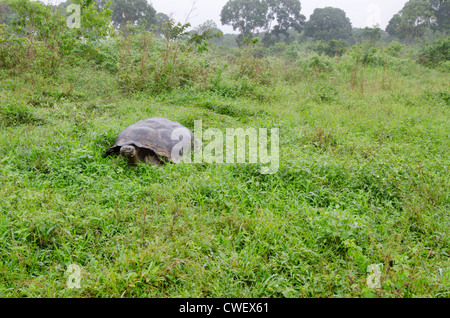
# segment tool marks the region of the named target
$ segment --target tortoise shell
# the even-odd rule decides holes
[[[179,159],[172,157],[172,151],[176,145],[180,143],[183,138],[172,140],[172,135],[177,129],[176,136],[181,132],[183,136],[189,136],[191,143],[191,150],[195,139],[193,133],[189,129],[177,122],[172,121],[168,119],[159,117],[142,120],[129,126],[119,133],[115,141],[113,146],[106,151],[106,155],[117,154],[121,154],[121,148],[125,146],[132,146],[136,148],[137,156],[137,161],[149,162],[156,164],[166,161],[177,163]],[[189,154],[180,152],[180,158]]]

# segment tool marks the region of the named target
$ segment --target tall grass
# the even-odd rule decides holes
[[[181,37],[176,40],[160,39],[146,32],[91,42],[92,55],[64,55],[55,73],[47,74],[47,66],[15,70],[18,65],[1,64],[0,87],[0,297],[449,297],[448,133],[449,75],[444,69],[421,66],[396,44],[387,47],[355,46],[341,56],[322,56],[298,44],[279,46],[275,55],[255,44],[225,52],[210,46],[208,51],[194,49]],[[129,167],[124,159],[102,155],[123,128],[138,120],[155,116],[167,117],[192,128],[194,120],[202,118],[204,128],[280,128],[280,169],[275,175],[262,175],[257,164],[190,164]],[[381,285],[377,289],[367,286],[368,266],[382,263]],[[68,289],[68,265],[81,265],[81,289]],[[12,46],[0,44],[5,51]]]

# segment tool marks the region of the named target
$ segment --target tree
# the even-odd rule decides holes
[[[282,35],[286,40],[289,36],[289,30],[295,29],[300,33],[306,18],[300,13],[301,9],[301,4],[299,0],[230,0],[223,8],[221,14],[221,22],[225,25],[232,25],[234,30],[238,30],[242,33],[239,37],[241,42],[245,37],[253,38],[261,32],[265,32],[265,40],[270,41],[273,35],[279,40]]]
[[[46,42],[63,32],[64,26],[64,20],[62,15],[58,12],[54,12],[50,6],[46,6],[41,2],[17,0],[5,0],[4,3],[8,6],[11,13],[11,30],[20,37],[26,38],[31,42]]]
[[[217,34],[222,32],[221,31],[215,22],[211,20],[208,20],[194,28],[194,32],[199,33],[197,34],[202,34],[206,32],[209,32]]]
[[[169,22],[170,18],[169,16],[164,13],[159,12],[155,14],[156,23],[156,27],[155,31],[159,36],[163,36],[164,35],[162,29],[163,29],[163,25],[165,25]]]
[[[211,20],[207,20],[207,21],[200,25],[194,28],[190,33],[190,37],[188,40],[188,44],[192,44],[197,47],[199,52],[207,51],[208,49],[209,41],[215,38],[219,38],[223,36],[223,32],[218,28],[215,22]]]
[[[427,29],[443,31],[449,30],[450,26],[449,18],[450,10],[450,5],[448,0],[409,0],[404,6],[389,22],[386,28],[386,32],[403,40],[411,41],[415,38],[423,36]]]
[[[400,12],[395,15],[389,22],[385,30],[391,35],[404,40],[410,40],[422,36],[427,28],[429,28],[435,19],[433,10],[431,8],[429,0],[409,0],[404,6]]]
[[[115,27],[123,30],[126,25],[129,24],[136,26],[138,25],[142,25],[148,30],[153,25],[157,24],[156,14],[156,10],[145,0],[94,0],[97,7],[101,8],[109,2],[113,3],[112,4],[111,8],[113,12],[111,18],[113,22]]]
[[[449,32],[450,28],[450,1],[448,0],[431,0],[431,5],[432,7],[435,11],[436,22],[437,24],[436,29],[440,31],[444,31]]]
[[[367,40],[371,42],[372,44],[381,40],[382,35],[381,33],[381,29],[378,27],[371,28],[367,27],[366,26],[363,30],[361,37],[363,40]]]
[[[161,26],[162,24],[167,23],[170,19],[170,18],[167,14],[159,12],[155,14],[155,17],[157,26]]]
[[[282,35],[287,39],[289,36],[289,30],[293,29],[301,33],[301,31],[306,19],[306,17],[300,13],[301,11],[301,4],[299,0],[268,0],[269,11],[267,17],[269,24],[268,30],[270,33],[278,38]],[[271,31],[271,24],[276,20],[276,24]]]
[[[403,20],[401,15],[398,13],[391,18],[387,26],[386,27],[386,31],[389,35],[399,37],[397,38],[401,38],[403,33],[401,29],[402,27]]]
[[[231,25],[234,30],[239,30],[240,32],[239,41],[242,42],[244,38],[249,37],[251,38],[256,36],[261,31],[266,28],[267,28],[268,22],[266,18],[268,13],[268,5],[266,1],[260,0],[231,0],[226,3],[221,12],[221,23],[224,25]]]
[[[344,11],[338,8],[328,7],[320,8],[315,9],[309,20],[305,25],[305,34],[307,37],[311,37],[315,40],[331,41],[332,39],[337,40],[347,40],[352,34],[352,24]]]
[[[70,28],[67,23],[67,7],[47,5],[39,1],[25,0],[2,0],[12,11],[10,30],[13,38],[26,39],[20,45],[14,46],[14,58],[8,57],[6,65],[11,61],[19,66],[34,69],[45,75],[52,75],[58,73],[60,61],[69,56],[81,55],[88,59],[93,59],[97,57],[97,44],[99,39],[104,38],[112,34],[110,14],[111,12],[106,5],[105,10],[98,10],[92,0],[72,0],[80,6],[84,16],[81,20],[80,27]]]
[[[73,28],[71,33],[77,38],[92,39],[99,39],[113,34],[114,30],[111,26],[111,18],[112,12],[109,1],[104,1],[100,6],[96,0],[68,0],[60,4],[57,7],[63,16],[67,16],[67,8],[71,3],[81,5],[82,18],[81,19],[81,29]]]

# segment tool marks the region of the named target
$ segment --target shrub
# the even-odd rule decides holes
[[[378,49],[377,48],[370,45],[369,45],[358,44],[353,46],[349,52],[351,56],[352,56],[356,65],[365,65],[363,66],[372,65],[381,65],[383,64],[378,53]]]
[[[425,45],[421,48],[419,53],[417,59],[419,63],[429,67],[437,67],[446,62],[450,61],[450,37],[445,37],[447,38],[440,39]]]
[[[337,95],[338,97],[338,93],[337,89],[332,86],[326,85],[321,83],[317,88],[316,90],[316,94],[315,99],[317,102],[324,103],[329,103],[336,100]]]
[[[439,68],[442,72],[450,72],[450,61],[447,61],[440,63]]]
[[[72,62],[81,58],[94,59],[97,53],[95,46],[97,39],[112,34],[109,16],[112,12],[107,8],[98,12],[93,1],[83,7],[83,16],[81,28],[68,28],[65,14],[60,8],[34,1],[26,0],[4,0],[13,13],[9,29],[7,30],[8,38],[5,37],[5,26],[0,32],[0,67],[20,72],[30,71],[47,76],[53,75],[57,73],[64,58],[71,56]]]
[[[296,40],[288,45],[284,54],[284,56],[286,59],[293,60],[297,60],[299,56],[300,46],[300,45]]]
[[[258,39],[251,40],[246,40],[246,46],[239,52],[235,62],[238,68],[238,70],[235,75],[236,79],[240,79],[245,77],[254,82],[263,85],[267,85],[273,82],[272,70],[269,62],[267,59],[258,57],[258,54],[254,53],[259,51],[258,44]]]
[[[283,42],[279,42],[275,44],[266,49],[267,54],[271,56],[279,56],[283,54],[286,50],[288,46]]]
[[[394,57],[399,57],[404,47],[405,46],[396,41],[394,41],[388,45],[385,50],[387,54],[388,54]]]
[[[316,55],[311,56],[306,62],[306,69],[310,71],[311,72],[320,74],[321,73],[327,73],[332,71],[333,67],[332,63],[328,58],[324,56],[320,56],[316,54]]]
[[[332,57],[335,56],[342,56],[348,49],[348,44],[346,41],[340,40],[331,40],[327,42],[321,40],[316,42],[316,46],[314,49],[317,53],[321,54],[325,54]]]
[[[118,85],[123,91],[131,93],[137,91],[148,90],[156,94],[187,86],[198,86],[203,89],[207,87],[211,76],[215,71],[215,65],[207,55],[208,47],[206,40],[219,35],[206,31],[200,34],[196,32],[191,33],[187,31],[189,24],[176,23],[170,19],[163,27],[165,41],[154,37],[151,33],[145,31],[137,34],[131,34],[126,37],[120,37],[118,43],[119,47],[118,66]]]

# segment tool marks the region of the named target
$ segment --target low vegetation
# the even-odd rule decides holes
[[[348,47],[340,42],[303,42],[281,43],[268,47],[249,37],[240,49],[210,45],[211,33],[189,33],[188,26],[170,21],[160,30],[163,36],[144,30],[98,38],[93,29],[83,28],[84,34],[65,32],[37,40],[32,32],[20,37],[12,24],[0,28],[0,225],[0,297],[450,297],[449,258],[449,104],[448,37],[416,48],[396,42],[388,43],[365,41]],[[123,158],[102,156],[120,131],[136,121],[155,116],[166,117],[193,129],[194,120],[202,119],[204,128],[280,128],[280,162],[277,174],[261,175],[259,164],[171,164],[160,167],[142,164],[131,168]],[[381,263],[381,281],[378,287],[367,286],[368,266]],[[68,288],[68,267],[73,263],[81,267],[80,288]],[[104,16],[92,13],[92,21],[102,24]],[[37,4],[40,14],[57,14]]]

